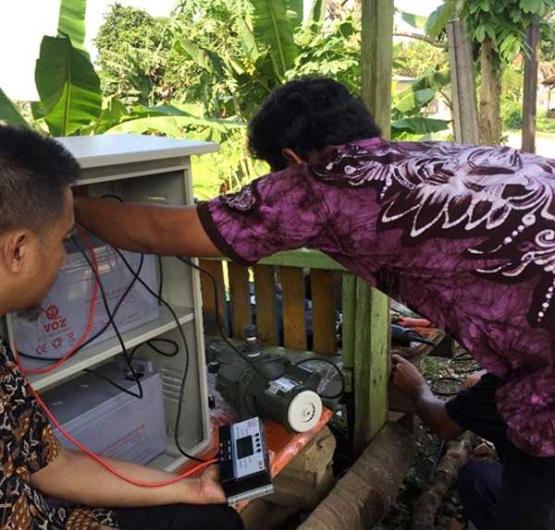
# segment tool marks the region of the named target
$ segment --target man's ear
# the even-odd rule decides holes
[[[298,156],[296,152],[289,148],[283,148],[282,151],[282,156],[287,160],[289,164],[296,165],[302,164],[305,162],[302,158]]]
[[[0,240],[1,248],[2,258],[7,269],[14,274],[20,273],[23,268],[24,260],[28,251],[29,235],[27,231],[20,230],[6,234],[5,237]]]

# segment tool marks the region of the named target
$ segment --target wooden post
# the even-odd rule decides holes
[[[467,33],[458,20],[453,20],[447,27],[450,55],[452,92],[453,98],[453,115],[455,139],[456,143],[479,144],[479,127],[478,122],[474,68],[471,41]]]
[[[522,150],[527,152],[534,153],[536,149],[536,126],[537,104],[538,77],[539,67],[538,53],[540,34],[540,27],[539,20],[538,17],[528,30],[527,41],[531,51],[530,56],[526,58],[525,65],[524,93],[523,116],[522,145]]]
[[[377,123],[382,128],[382,136],[389,138],[391,129],[392,79],[393,44],[393,27],[394,5],[393,0],[362,0],[362,36],[361,51],[362,97],[372,113]]]
[[[390,363],[389,358],[389,301],[387,297],[371,287],[367,282],[357,278],[353,280],[346,280],[345,287],[350,291],[345,294],[351,307],[348,312],[355,315],[354,326],[347,330],[344,339],[345,360],[345,365],[351,372],[354,397],[355,420],[353,436],[353,453],[359,454],[386,424],[388,415],[388,379]],[[384,137],[390,137],[391,127],[393,32],[394,0],[362,0],[362,44],[361,55],[362,77],[362,96],[372,113]]]

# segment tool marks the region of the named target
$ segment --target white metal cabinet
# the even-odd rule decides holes
[[[127,202],[179,205],[193,204],[191,156],[217,151],[218,145],[210,143],[134,135],[106,135],[93,137],[72,137],[58,139],[74,154],[83,169],[77,185],[88,185],[90,194],[97,197],[112,192]],[[192,454],[198,453],[210,443],[211,430],[209,426],[199,273],[172,257],[164,257],[162,261],[163,279],[163,296],[175,310],[188,341],[190,353],[188,376],[183,399],[181,419],[178,431],[180,445]],[[171,470],[179,468],[186,459],[177,451],[173,440],[180,390],[185,361],[184,350],[175,322],[166,307],[161,307],[159,319],[123,334],[126,347],[130,348],[149,339],[159,337],[171,338],[180,344],[180,353],[174,358],[163,357],[145,347],[137,357],[151,360],[162,377],[167,433],[167,451],[151,463],[156,467]],[[29,376],[30,381],[37,390],[42,390],[68,380],[87,368],[91,368],[110,359],[122,351],[115,337],[79,352],[53,373]],[[8,316],[7,328],[10,335],[10,320]]]

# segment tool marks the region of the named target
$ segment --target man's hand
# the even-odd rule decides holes
[[[393,365],[392,374],[392,381],[399,389],[408,395],[413,399],[416,399],[422,391],[428,388],[428,384],[414,365],[399,355],[393,355],[392,358]]]
[[[226,497],[219,481],[219,472],[218,467],[214,465],[205,470],[199,479],[199,486],[201,502],[203,504],[219,504],[226,503]]]

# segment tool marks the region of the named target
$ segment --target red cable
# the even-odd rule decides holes
[[[156,483],[152,483],[136,480],[125,476],[109,463],[100,456],[91,451],[83,444],[77,440],[65,430],[48,408],[35,389],[31,387],[31,390],[35,398],[46,415],[64,437],[77,448],[101,465],[108,471],[124,481],[137,486],[151,488],[168,486],[184,479],[206,467],[218,462],[218,458],[211,459],[196,466],[188,471],[181,474],[166,481]],[[20,356],[16,346],[14,346],[17,363],[22,373],[28,374],[31,373],[37,374],[48,373],[54,370],[65,362],[87,338],[91,331],[94,324],[94,316],[96,312],[96,306],[99,288],[98,282],[95,281],[91,300],[91,304],[87,326],[83,334],[71,350],[61,358],[51,365],[45,368],[39,369],[23,369],[20,362]],[[93,268],[98,275],[98,264],[95,252],[86,234],[80,227],[76,227],[80,234],[90,254]]]
[[[100,456],[91,451],[85,446],[65,430],[51,412],[36,391],[32,389],[34,396],[41,407],[50,420],[66,439],[88,456],[104,467],[105,469],[126,482],[137,486],[151,488],[162,487],[170,485],[190,476],[198,471],[219,461],[217,457],[198,465],[188,471],[181,474],[166,481],[151,483],[133,479],[122,474],[114,467]]]
[[[82,335],[69,352],[63,355],[60,359],[44,368],[27,369],[22,366],[20,357],[17,345],[14,339],[14,351],[17,363],[22,373],[27,374],[43,374],[51,372],[64,364],[87,339],[91,332],[94,325],[94,317],[96,313],[96,309],[99,289],[98,281],[94,281],[93,291],[89,311],[87,325]],[[98,263],[94,249],[89,240],[84,230],[77,226],[76,227],[85,244],[90,255],[94,271],[98,274],[99,272]]]

